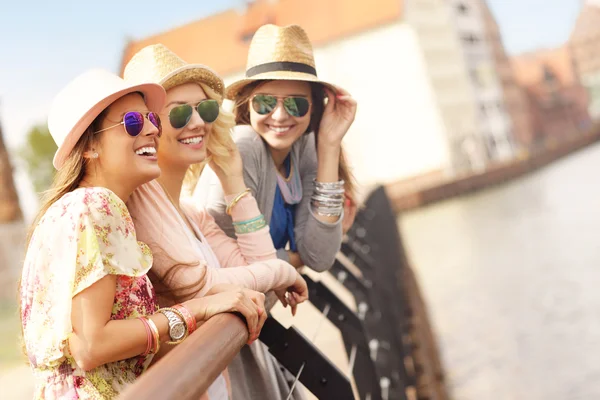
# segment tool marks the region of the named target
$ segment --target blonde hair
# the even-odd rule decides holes
[[[207,140],[206,146],[208,158],[200,163],[191,165],[188,170],[184,179],[184,186],[189,190],[193,190],[197,183],[200,175],[204,167],[210,159],[225,172],[229,172],[229,159],[231,152],[235,150],[235,144],[231,135],[231,130],[235,125],[235,120],[233,114],[227,111],[220,104],[218,117],[212,124],[212,128]],[[210,99],[216,100],[221,104],[223,97],[207,85],[203,83],[199,83],[206,95]]]
[[[249,105],[249,101],[253,91],[260,86],[272,80],[260,80],[251,83],[239,91],[234,100],[234,113],[236,125],[251,125]],[[315,140],[315,145],[318,145],[320,124],[322,119],[325,107],[324,101],[326,96],[322,85],[318,83],[306,82],[310,84],[312,101],[312,112],[309,125],[305,133],[314,132]],[[345,181],[345,192],[354,202],[356,198],[356,185],[355,178],[347,161],[343,147],[340,151],[339,168],[338,172],[339,178]]]
[[[195,82],[200,85],[209,99],[217,100],[220,104],[218,117],[212,124],[211,131],[206,142],[207,158],[200,163],[191,165],[188,169],[184,178],[183,189],[189,193],[193,192],[202,171],[210,159],[225,172],[229,173],[229,156],[236,146],[231,135],[231,129],[236,125],[233,114],[223,109],[222,104],[223,97],[204,82]],[[148,274],[161,304],[175,304],[195,297],[204,286],[206,280],[204,275],[196,281],[178,288],[173,288],[173,279],[176,273],[182,269],[192,267],[197,267],[198,263],[187,263],[176,260],[169,256],[159,245],[152,244],[155,262],[163,262],[170,265],[163,276],[159,276],[151,269]]]

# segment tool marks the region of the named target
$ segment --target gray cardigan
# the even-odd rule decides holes
[[[328,270],[333,264],[342,242],[342,215],[335,224],[321,221],[313,214],[310,204],[313,187],[313,181],[317,172],[317,156],[313,132],[303,136],[293,144],[291,151],[295,153],[303,188],[303,198],[296,208],[295,221],[295,238],[299,254],[304,263],[317,272]],[[266,144],[250,126],[244,125],[233,128],[233,136],[243,159],[245,184],[250,188],[266,221],[270,224],[277,182],[275,166]],[[194,191],[194,198],[202,206],[207,208],[218,224],[229,236],[235,237],[231,219],[225,212],[226,205],[221,185],[216,175],[210,168],[206,166]],[[278,258],[289,261],[286,249],[279,249]]]

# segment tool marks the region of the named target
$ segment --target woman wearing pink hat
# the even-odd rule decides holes
[[[160,173],[156,155],[161,126],[158,113],[164,106],[165,92],[161,85],[146,83],[132,85],[104,70],[92,70],[77,77],[54,100],[48,122],[49,130],[58,146],[54,161],[57,172],[54,183],[44,198],[41,209],[32,226],[20,286],[20,305],[24,345],[35,376],[35,399],[112,399],[145,370],[163,343],[180,343],[195,329],[196,323],[220,312],[239,311],[246,317],[251,339],[256,338],[264,321],[264,294],[231,287],[213,296],[189,300],[169,308],[159,309],[153,287],[146,274],[152,265],[152,255],[147,245],[137,240],[133,223],[125,203],[137,187],[158,177]]]

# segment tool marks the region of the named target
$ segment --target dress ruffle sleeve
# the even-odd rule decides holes
[[[24,337],[29,359],[34,367],[55,366],[64,359],[68,337],[72,331],[71,318],[72,298],[107,275],[122,275],[137,277],[146,274],[152,264],[152,255],[147,245],[137,241],[133,223],[125,204],[117,195],[105,188],[80,188],[64,196],[48,210],[36,228],[28,249],[24,264],[21,288],[21,309]]]

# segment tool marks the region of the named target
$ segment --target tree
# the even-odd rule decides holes
[[[47,190],[50,186],[54,177],[55,170],[52,164],[53,157],[57,149],[56,145],[45,125],[37,125],[31,129],[27,135],[25,144],[21,149],[19,153],[21,158],[25,161],[26,169],[35,189],[37,193]]]
[[[10,162],[9,155],[4,143],[2,130],[0,126],[0,224],[8,222],[18,221],[22,219],[22,214],[16,189],[13,178],[13,169]],[[1,245],[0,247],[0,253],[2,253]]]

